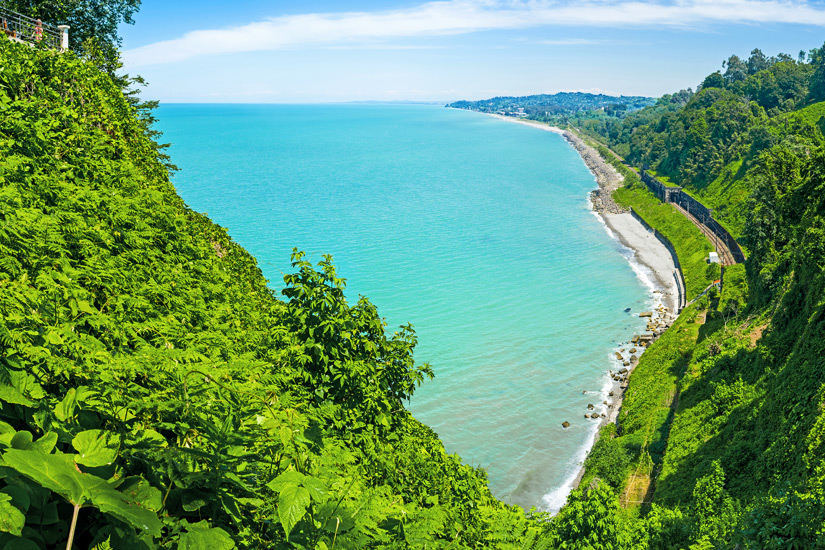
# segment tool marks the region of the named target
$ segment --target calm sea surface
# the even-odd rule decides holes
[[[317,261],[322,253],[332,253],[340,275],[346,278],[351,303],[362,293],[375,303],[392,328],[411,321],[420,337],[415,359],[433,364],[437,378],[422,385],[411,402],[411,411],[440,435],[448,450],[488,470],[492,492],[508,502],[555,511],[562,503],[597,426],[583,418],[588,403],[601,404],[615,347],[644,325],[635,314],[650,303],[650,291],[628,262],[628,251],[613,241],[589,208],[588,193],[596,183],[575,151],[558,135],[469,112],[430,106],[366,105],[165,105],[159,109],[159,126],[181,171],[173,178],[180,195],[195,210],[207,213],[255,256],[273,288],[283,288],[282,274],[290,271],[290,251],[296,246]]]

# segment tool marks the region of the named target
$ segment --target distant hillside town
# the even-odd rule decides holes
[[[477,101],[458,101],[447,105],[447,107],[472,110],[487,113],[539,120],[553,121],[580,114],[602,111],[606,116],[619,116],[655,104],[656,98],[637,96],[615,96],[578,92],[562,92],[554,94],[545,94],[516,97],[499,97]]]

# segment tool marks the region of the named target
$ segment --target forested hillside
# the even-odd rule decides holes
[[[635,543],[657,548],[825,548],[825,320],[823,316],[825,247],[825,158],[823,84],[825,46],[795,60],[784,54],[769,59],[756,49],[745,62],[734,55],[724,63],[725,71],[709,74],[695,95],[688,92],[662,98],[656,105],[608,123],[593,120],[583,131],[605,142],[636,165],[647,164],[665,182],[681,185],[710,206],[750,251],[747,263],[726,268],[722,293],[712,293],[686,309],[668,333],[645,353],[632,375],[618,433],[607,432],[590,455],[588,476],[599,476],[618,490],[627,515],[652,527]],[[630,178],[622,196],[629,202],[652,198],[638,179]]]
[[[64,548],[68,538],[79,548],[179,548],[249,548],[484,547],[538,532],[543,524],[528,522],[522,510],[499,503],[489,493],[484,472],[446,454],[436,435],[406,412],[403,403],[432,371],[413,362],[415,335],[410,326],[387,334],[382,319],[367,299],[349,305],[343,295],[344,284],[327,258],[314,267],[298,252],[282,300],[270,291],[253,258],[207,218],[189,209],[174,192],[161,150],[148,136],[149,114],[124,95],[120,83],[98,68],[97,59],[39,50],[3,39],[0,43],[0,509],[0,549]]]
[[[682,186],[716,212],[715,216],[735,235],[742,235],[748,210],[746,201],[755,185],[752,169],[762,153],[777,145],[799,141],[821,143],[825,107],[819,102],[825,99],[825,52],[816,49],[795,59],[783,53],[770,58],[756,48],[746,61],[734,55],[723,63],[724,73],[717,71],[706,77],[694,95],[689,91],[661,98],[658,103],[622,118],[590,122],[587,129],[607,139],[613,148],[635,166],[648,165],[662,180]]]
[[[609,116],[617,116],[632,112],[655,103],[653,98],[638,96],[616,96],[578,92],[562,92],[553,94],[544,94],[516,97],[498,97],[477,101],[459,101],[446,105],[448,107],[473,110],[482,112],[514,115],[520,112],[534,120],[569,122],[571,118],[584,117],[592,118],[600,111]]]

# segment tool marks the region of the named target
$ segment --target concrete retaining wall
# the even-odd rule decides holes
[[[685,307],[686,303],[686,289],[679,259],[674,246],[668,239],[657,230],[649,225],[631,206],[630,211],[632,216],[637,220],[649,231],[653,232],[654,236],[667,248],[671,255],[676,269],[673,274],[676,284],[678,294],[677,301],[679,313]]]

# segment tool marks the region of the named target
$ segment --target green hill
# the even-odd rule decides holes
[[[616,96],[578,92],[562,92],[554,94],[544,94],[516,97],[508,96],[476,101],[458,101],[448,104],[447,107],[472,110],[488,113],[498,113],[512,115],[521,114],[535,120],[551,122],[566,121],[571,117],[586,116],[592,117],[599,111],[609,115],[617,116],[638,110],[655,102],[653,98],[638,96]]]
[[[647,164],[668,181],[681,186],[715,212],[715,217],[736,236],[742,235],[748,214],[747,200],[754,185],[749,175],[761,153],[776,145],[802,138],[816,142],[821,139],[820,122],[825,111],[819,103],[825,98],[819,91],[821,55],[819,50],[812,50],[808,62],[795,60],[784,54],[768,58],[757,48],[746,61],[733,56],[725,62],[726,71],[711,73],[680,109],[667,108],[674,103],[664,98],[656,105],[631,114],[621,120],[615,119],[599,124],[592,124],[587,128],[608,140],[611,146],[635,165]]]
[[[252,257],[206,217],[190,210],[174,192],[161,149],[150,139],[149,119],[93,61],[0,40],[0,404],[0,548],[63,548],[72,529],[76,548],[88,548],[110,539],[113,548],[259,548],[476,547],[539,530],[537,522],[528,527],[523,511],[496,502],[488,491],[485,474],[446,454],[436,435],[409,415],[402,405],[431,369],[413,364],[414,333],[409,326],[387,335],[382,319],[367,299],[349,305],[343,297],[344,284],[327,258],[314,267],[297,252],[282,300],[272,293]]]
[[[825,170],[823,79],[825,72],[825,49],[810,52],[807,61],[765,57],[756,49],[745,63],[734,56],[726,62],[727,72],[710,74],[696,94],[677,110],[655,106],[606,125],[598,122],[585,128],[638,164],[646,163],[713,208],[718,216],[750,250],[747,263],[726,268],[722,293],[712,293],[686,309],[668,333],[647,351],[632,374],[619,431],[595,448],[589,460],[589,475],[612,479],[641,548],[825,548],[825,430],[825,373],[823,359],[823,263],[825,259],[823,184]],[[641,185],[630,180],[620,196],[643,203]]]

